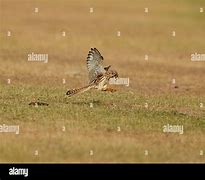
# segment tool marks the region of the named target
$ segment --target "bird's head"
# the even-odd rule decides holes
[[[113,70],[109,70],[108,73],[109,78],[113,78],[117,79],[119,77],[117,71]]]

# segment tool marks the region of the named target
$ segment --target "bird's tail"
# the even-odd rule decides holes
[[[91,85],[86,85],[88,86],[80,87],[82,88],[71,89],[67,91],[66,95],[68,95],[70,97],[77,94],[90,90],[92,87]]]

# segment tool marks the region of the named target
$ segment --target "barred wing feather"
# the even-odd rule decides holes
[[[102,73],[104,74],[106,72],[102,64],[103,62],[103,56],[101,56],[100,52],[95,48],[91,48],[91,49],[88,54],[87,61],[87,67],[89,74],[89,78],[90,82],[94,80],[98,75]]]

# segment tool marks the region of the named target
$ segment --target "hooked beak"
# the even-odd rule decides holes
[[[116,73],[114,77],[116,80],[119,78],[118,73]]]

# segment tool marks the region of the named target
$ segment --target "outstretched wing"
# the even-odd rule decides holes
[[[91,48],[91,49],[88,54],[87,61],[87,66],[89,74],[89,78],[90,82],[95,79],[98,75],[103,73],[103,75],[106,71],[103,66],[102,64],[103,60],[103,56],[101,56],[100,52],[95,48]]]

